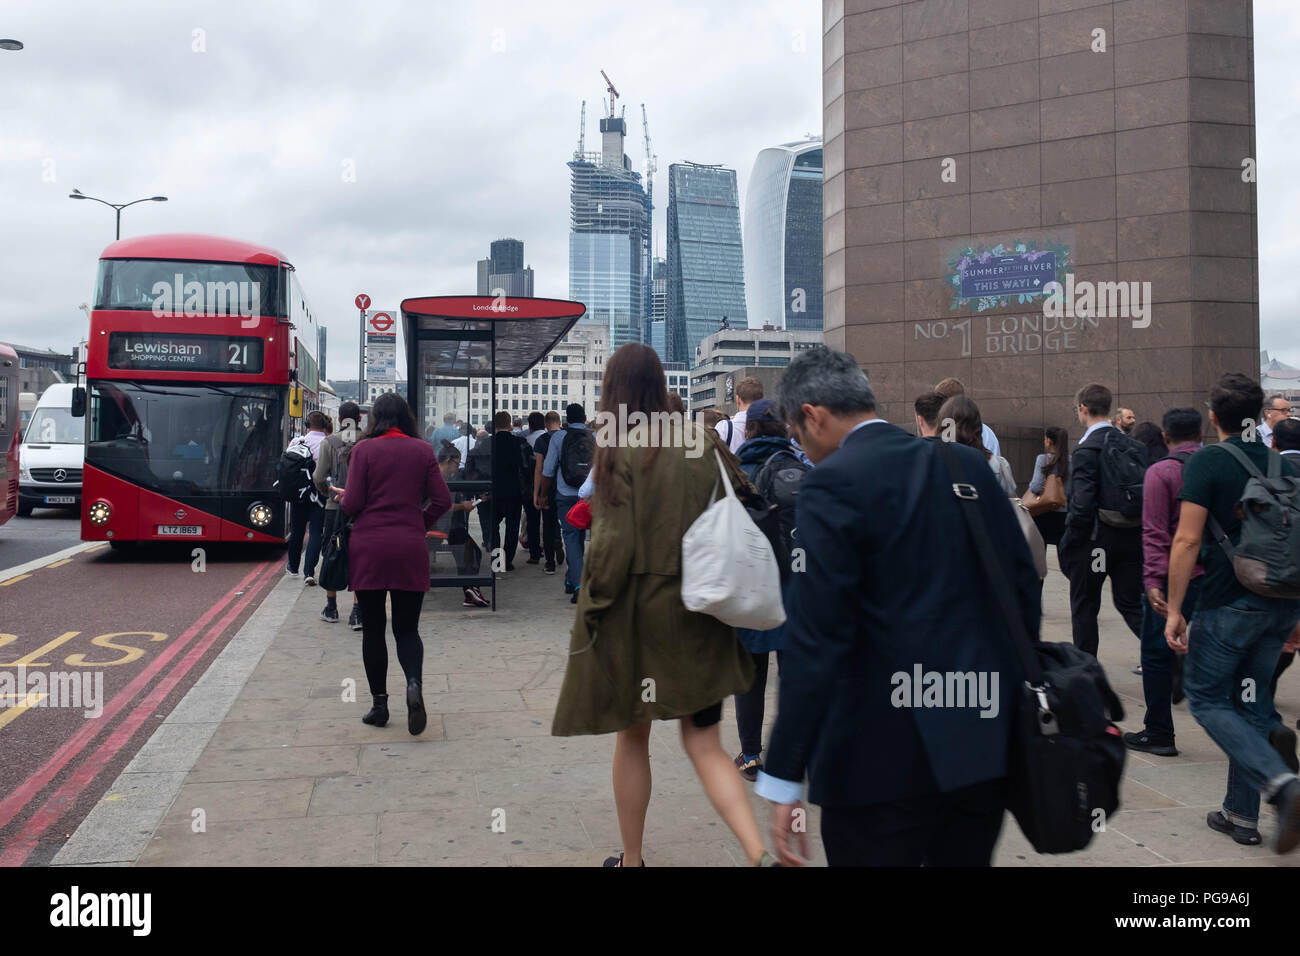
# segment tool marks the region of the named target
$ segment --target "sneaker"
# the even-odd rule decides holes
[[[1273,844],[1274,851],[1279,854],[1287,853],[1295,849],[1300,842],[1300,780],[1292,778],[1272,800],[1278,810],[1277,827]]]
[[[310,574],[305,576],[304,581],[305,586],[315,586],[317,582],[314,576]]]
[[[1243,827],[1234,824],[1226,818],[1221,810],[1213,810],[1207,816],[1207,825],[1215,831],[1229,835],[1239,844],[1249,846],[1258,845],[1262,842],[1258,829]]]
[[[1133,750],[1159,756],[1177,756],[1178,752],[1174,744],[1174,738],[1153,735],[1144,730],[1140,733],[1124,733],[1123,739],[1126,746]]]
[[[362,623],[360,609],[358,604],[354,604],[349,615],[348,624],[353,631],[358,631],[362,630]]]
[[[340,619],[335,602],[329,601],[326,605],[320,616],[322,620],[328,623],[338,623]]]
[[[734,762],[740,773],[743,778],[750,782],[756,782],[757,775],[762,766],[761,761],[757,756],[749,757],[741,753],[735,757]]]
[[[1296,757],[1297,737],[1295,732],[1281,724],[1271,730],[1268,736],[1269,743],[1282,759],[1292,773],[1300,774],[1300,760]]]
[[[573,594],[575,590],[573,585],[570,580],[566,577],[564,583],[564,594]]]
[[[532,565],[538,565],[542,560],[538,557],[529,557],[525,563]]]
[[[464,598],[462,604],[463,607],[475,607],[479,606],[471,591],[469,588],[465,588],[463,592]]]
[[[300,576],[298,571],[290,568],[286,568],[285,576],[295,578]]]
[[[513,563],[507,563],[506,568],[505,567],[506,572],[512,572],[516,569]]]
[[[554,562],[548,560],[544,567],[544,573],[551,575],[556,574],[556,566]]]
[[[486,598],[478,587],[471,587],[470,590],[478,607],[491,607],[491,602]]]

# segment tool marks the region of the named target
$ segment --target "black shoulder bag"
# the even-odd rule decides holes
[[[348,559],[348,549],[352,518],[339,508],[340,516],[330,536],[325,542],[322,552],[318,584],[327,591],[343,591],[348,589],[349,578]]]
[[[1037,853],[1071,852],[1085,848],[1119,807],[1119,789],[1126,753],[1121,733],[1112,721],[1123,719],[1123,707],[1096,658],[1070,644],[1033,641],[1029,635],[1002,562],[989,537],[975,486],[967,481],[960,458],[947,442],[939,442],[966,524],[1020,660],[1025,679],[1015,703],[1008,780],[1008,807]]]

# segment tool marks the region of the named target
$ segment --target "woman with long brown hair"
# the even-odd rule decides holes
[[[750,486],[715,433],[670,412],[663,368],[655,352],[642,344],[626,344],[606,362],[597,424],[592,531],[584,566],[567,667],[553,725],[555,736],[617,733],[613,766],[613,788],[624,852],[605,861],[606,867],[641,866],[645,817],[651,793],[649,742],[652,720],[679,719],[684,748],[716,810],[740,840],[749,863],[760,866],[766,854],[746,790],[719,738],[722,700],[748,689],[754,678],[754,662],[733,628],[708,615],[687,611],[681,600],[681,539],[688,528],[713,500],[720,479],[714,449],[720,449],[732,484],[744,493]]]
[[[941,436],[947,439],[945,432],[950,422],[955,429],[955,441],[973,448],[982,453],[997,477],[1002,488],[1008,496],[1015,497],[1016,485],[1009,464],[1002,456],[993,454],[985,445],[983,440],[984,428],[979,406],[962,393],[948,398],[941,407],[938,416]]]

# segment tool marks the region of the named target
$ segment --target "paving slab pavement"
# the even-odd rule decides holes
[[[54,859],[53,865],[286,865],[592,866],[618,852],[620,843],[610,781],[614,736],[559,738],[550,736],[551,715],[563,676],[573,607],[562,593],[562,576],[547,576],[521,559],[516,571],[502,577],[497,612],[462,607],[459,589],[429,591],[421,618],[428,727],[418,738],[407,734],[400,670],[390,644],[391,721],[384,729],[360,723],[371,703],[361,662],[359,632],[319,620],[324,594],[291,578],[281,582],[173,714],[162,724]],[[1008,815],[993,861],[999,866],[1296,865],[1299,855],[1277,858],[1265,847],[1242,847],[1205,827],[1204,817],[1222,798],[1228,762],[1192,719],[1185,703],[1174,709],[1180,756],[1168,759],[1129,753],[1120,810],[1082,854],[1039,856]],[[737,866],[745,862],[739,845],[708,802],[681,747],[675,723],[659,722],[650,737],[654,789],[646,824],[645,856],[651,866]],[[1140,730],[1143,711],[1141,678],[1131,673],[1139,646],[1105,596],[1101,618],[1101,659],[1127,710],[1124,730]],[[1053,559],[1044,594],[1044,639],[1069,641],[1068,591]],[[1290,720],[1300,714],[1300,685],[1283,678],[1278,709]],[[730,753],[739,749],[732,700],[724,705],[723,740]],[[816,807],[808,815],[815,865],[825,864]],[[775,666],[767,691],[767,725],[776,716]],[[762,830],[767,831],[768,804],[750,793]],[[1261,827],[1267,836],[1273,821],[1267,810]]]

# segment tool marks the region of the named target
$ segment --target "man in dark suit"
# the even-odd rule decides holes
[[[800,484],[792,592],[780,678],[779,710],[765,767],[754,790],[773,802],[773,834],[782,862],[799,865],[790,837],[801,832],[803,779],[809,777],[808,799],[822,807],[822,835],[830,865],[988,865],[1002,822],[1014,693],[1021,679],[1016,654],[970,538],[939,441],[919,440],[877,417],[872,388],[851,355],[820,349],[803,352],[787,368],[777,399],[784,419],[816,465]],[[986,461],[974,450],[953,444],[1020,605],[1029,634],[1037,635],[1040,617],[1038,575],[1018,522]]]
[[[1057,548],[1061,568],[1069,580],[1073,643],[1096,657],[1099,644],[1098,617],[1103,583],[1108,576],[1111,581],[1113,603],[1134,635],[1141,639],[1142,562],[1143,558],[1140,520],[1125,528],[1106,523],[1100,511],[1102,451],[1107,442],[1138,445],[1111,424],[1109,417],[1113,399],[1111,391],[1101,384],[1089,384],[1076,395],[1077,418],[1086,431],[1070,459],[1066,527]]]

